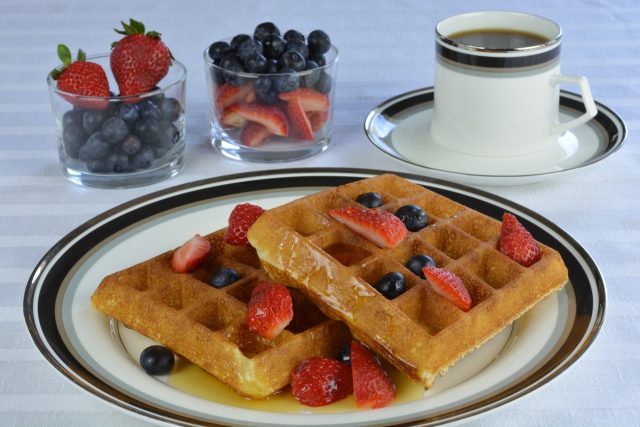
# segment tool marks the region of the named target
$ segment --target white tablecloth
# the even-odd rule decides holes
[[[506,426],[523,425],[629,426],[640,425],[640,197],[640,149],[636,135],[640,125],[640,5],[633,0],[500,1],[496,0],[456,2],[326,0],[322,1],[134,1],[118,0],[90,3],[79,0],[0,0],[0,426],[49,426],[138,426],[147,424],[77,390],[50,367],[33,345],[23,322],[22,302],[25,283],[38,260],[61,237],[96,214],[135,197],[192,180],[240,172],[287,167],[350,166],[423,173],[385,155],[370,144],[363,132],[363,120],[368,111],[383,100],[403,92],[433,84],[433,27],[439,19],[462,11],[498,9],[525,11],[553,18],[564,27],[563,71],[588,76],[595,98],[621,114],[631,133],[624,147],[607,160],[577,173],[533,185],[484,188],[533,209],[565,229],[589,251],[605,275],[608,293],[606,325],[593,346],[569,371],[539,390],[468,425]],[[57,64],[56,45],[60,42],[92,53],[105,52],[117,36],[111,29],[130,17],[144,21],[149,29],[158,29],[174,54],[188,68],[186,168],[177,177],[148,187],[125,190],[101,190],[82,188],[67,181],[60,172],[44,76]],[[209,144],[202,51],[210,42],[241,32],[250,32],[258,22],[274,20],[283,29],[296,28],[305,33],[320,27],[329,33],[341,52],[336,102],[336,124],[333,144],[327,152],[303,161],[275,165],[235,162],[221,157]]]

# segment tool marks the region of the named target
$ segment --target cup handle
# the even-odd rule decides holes
[[[586,77],[580,76],[562,75],[558,74],[551,77],[551,84],[556,85],[562,83],[570,83],[579,87],[583,103],[587,112],[574,119],[564,123],[554,122],[552,126],[552,132],[559,134],[563,134],[565,132],[586,122],[592,118],[597,114],[597,107],[593,99],[588,81]]]

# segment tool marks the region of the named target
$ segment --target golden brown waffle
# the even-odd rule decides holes
[[[550,293],[561,288],[568,280],[567,270],[559,254],[554,250],[541,244],[542,258],[530,268],[523,267],[499,252],[497,246],[501,226],[500,222],[442,196],[394,175],[383,175],[355,182],[308,196],[264,213],[249,230],[248,236],[270,276],[298,288],[330,317],[341,320],[348,325],[354,335],[411,377],[427,387],[453,363],[483,343]],[[382,196],[383,204],[380,208],[392,212],[405,204],[417,204],[429,215],[429,225],[418,232],[412,232],[396,249],[381,249],[329,216],[328,210],[340,207],[359,206],[354,200],[359,194],[376,191]],[[465,313],[432,290],[426,282],[404,267],[407,260],[415,254],[429,255],[442,267],[455,273],[462,279],[473,300],[473,308]],[[401,272],[407,281],[407,292],[389,301],[371,286],[386,274],[393,271]]]
[[[292,292],[294,318],[276,339],[268,340],[251,333],[245,326],[246,305],[256,282],[268,279],[253,249],[249,247],[234,247],[223,242],[224,230],[206,236],[212,243],[211,255],[199,268],[188,274],[176,274],[171,267],[171,251],[105,278],[90,299],[96,308],[142,334],[159,342],[207,371],[242,394],[256,398],[264,398],[289,384],[291,370],[304,359],[314,356],[335,357],[341,347],[352,339],[348,330],[342,323],[327,319],[316,307],[293,288]],[[241,275],[238,281],[222,289],[213,288],[207,283],[212,272],[221,267],[232,267]]]

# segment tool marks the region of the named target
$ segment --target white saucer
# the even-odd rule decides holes
[[[384,102],[370,112],[365,121],[365,132],[375,146],[396,159],[424,168],[428,175],[463,183],[493,185],[514,185],[532,183],[574,171],[599,162],[620,148],[626,136],[626,128],[621,118],[609,108],[599,103],[597,116],[561,137],[556,145],[546,150],[533,154],[514,157],[500,157],[478,156],[453,150],[437,143],[430,138],[429,133],[433,109],[434,92],[432,86],[400,95]],[[560,102],[560,121],[567,121],[580,115],[585,111],[579,95],[562,90]]]

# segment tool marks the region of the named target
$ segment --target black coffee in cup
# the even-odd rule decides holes
[[[468,46],[481,47],[491,49],[507,49],[522,48],[539,45],[549,42],[548,38],[539,34],[504,28],[482,28],[459,32],[446,36],[451,40]]]

